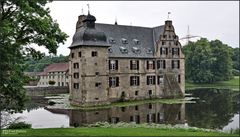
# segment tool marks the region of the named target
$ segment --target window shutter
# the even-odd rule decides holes
[[[155,69],[155,59],[153,62],[153,69]]]
[[[110,59],[109,61],[109,70],[111,69],[110,66],[111,66]]]
[[[139,60],[137,60],[137,70],[139,70]]]
[[[181,75],[178,75],[178,83],[181,83]]]
[[[132,70],[132,60],[130,60],[130,70]]]
[[[147,69],[149,69],[149,61],[147,59]]]
[[[147,85],[149,85],[149,76],[147,76]]]
[[[178,70],[180,67],[180,60],[178,60]]]
[[[166,55],[168,55],[168,48],[166,48]]]
[[[160,67],[160,60],[157,60],[157,69],[161,68]]]
[[[149,114],[148,113],[147,116],[147,124],[150,120]]]
[[[172,55],[174,55],[174,48],[172,48]]]
[[[130,76],[130,86],[132,86],[133,85],[132,76]]]
[[[153,76],[153,83],[155,86],[156,82],[156,78],[157,77]]]
[[[119,77],[116,77],[116,85],[118,88],[119,84]]]
[[[167,61],[163,60],[163,67],[165,70],[166,66],[166,62]]]
[[[160,49],[160,55],[162,55],[162,46]]]
[[[118,70],[118,60],[115,61],[116,65],[116,70]]]
[[[140,80],[138,75],[137,77],[137,84],[139,87],[140,84]]]
[[[112,77],[109,77],[109,87],[113,86],[112,85]]]
[[[171,61],[172,69],[174,69],[174,60]]]

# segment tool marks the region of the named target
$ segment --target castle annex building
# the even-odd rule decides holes
[[[184,96],[185,89],[184,88],[185,85],[184,58],[181,45],[175,32],[171,20],[167,20],[164,25],[151,28],[145,27],[117,25],[117,23],[113,24],[105,24],[95,23],[96,18],[89,14],[87,15],[79,15],[76,27],[76,31],[73,37],[73,41],[70,47],[69,76],[70,99],[72,104],[85,106],[90,105],[108,104],[109,103],[120,100],[129,100],[153,98],[166,98],[178,96]]]
[[[54,63],[52,64],[51,64],[44,68],[44,71],[39,73],[38,75],[40,79],[39,80],[37,86],[41,87],[56,86],[68,86],[68,71],[69,67],[68,65],[70,64],[66,63]],[[56,83],[53,85],[49,85],[49,81],[53,81]]]

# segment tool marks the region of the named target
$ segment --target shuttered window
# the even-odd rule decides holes
[[[109,87],[118,87],[119,85],[119,77],[109,77]]]
[[[155,85],[155,80],[156,82],[155,77],[155,76],[147,76],[147,85]]]
[[[118,60],[109,60],[109,70],[118,70]]]
[[[153,60],[147,60],[147,64],[146,62],[147,66],[147,69],[155,69],[155,61]]]
[[[140,84],[140,80],[139,76],[130,76],[130,86],[139,86]]]
[[[130,60],[130,70],[139,70],[139,60]]]
[[[157,69],[165,69],[166,67],[166,61],[164,60],[157,60]]]

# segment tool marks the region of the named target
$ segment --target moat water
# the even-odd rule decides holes
[[[37,99],[32,100],[32,102],[28,104],[25,110],[21,113],[17,113],[12,115],[12,117],[21,117],[20,121],[24,121],[32,124],[32,128],[42,128],[65,127],[75,127],[84,126],[98,122],[107,122],[112,123],[125,122],[148,123],[171,124],[171,125],[180,124],[187,126],[194,127],[213,129],[217,129],[227,131],[234,129],[239,128],[239,92],[226,89],[215,89],[213,88],[209,89],[197,89],[185,91],[196,99],[193,100],[197,103],[166,104],[156,103],[151,103],[143,104],[135,106],[119,107],[113,107],[105,109],[91,110],[65,109],[52,109],[46,108],[47,104],[47,100]]]

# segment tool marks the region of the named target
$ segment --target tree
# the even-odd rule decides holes
[[[185,56],[186,62],[186,75],[187,79],[192,81],[196,83],[207,83],[212,82],[213,76],[211,72],[211,64],[213,60],[213,58],[211,58],[211,50],[210,45],[207,39],[203,39],[203,38],[196,42],[197,43],[190,42],[189,45],[185,46],[184,49]]]
[[[0,98],[1,96],[0,109],[3,110],[12,110],[17,111],[22,109],[26,101],[26,97],[23,85],[24,84],[23,79],[24,75],[23,74],[25,67],[23,64],[25,59],[30,56],[36,59],[42,58],[44,54],[39,51],[36,51],[33,47],[33,45],[43,46],[47,48],[50,53],[56,54],[56,50],[59,43],[64,43],[67,37],[65,33],[61,31],[57,22],[52,19],[49,13],[49,9],[44,7],[50,0],[0,0],[0,66]]]
[[[240,67],[240,49],[238,48],[231,48],[232,54],[231,59],[232,57],[233,63],[233,68],[235,72],[238,72],[234,75],[239,75]]]
[[[186,70],[186,79],[195,83],[211,83],[223,80],[228,80],[232,78],[232,65],[231,54],[227,45],[218,40],[210,41],[210,43],[207,39],[203,38],[195,42],[191,42],[183,48],[185,54]]]
[[[226,80],[230,80],[232,77],[232,63],[231,56],[229,52],[230,52],[227,45],[222,43],[222,42],[218,40],[213,40],[215,41],[211,41],[210,43],[212,51],[212,56],[214,59],[211,66],[212,66],[211,69],[212,72],[214,77],[213,79],[214,81],[212,82]]]

